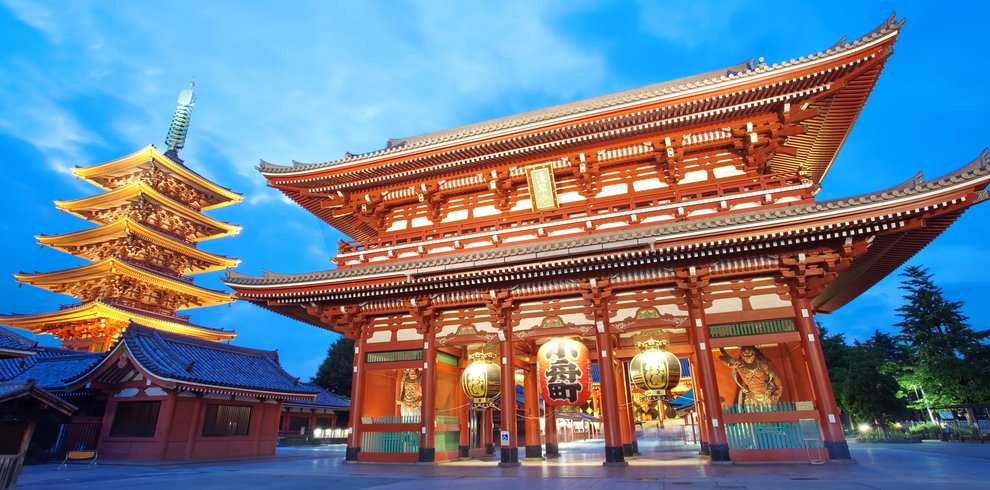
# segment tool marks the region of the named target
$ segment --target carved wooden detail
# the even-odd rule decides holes
[[[361,306],[356,304],[344,305],[321,305],[313,303],[304,307],[307,314],[317,318],[319,322],[327,325],[336,331],[351,339],[368,338],[371,334],[370,324],[371,318],[364,313]]]
[[[792,286],[798,295],[805,298],[813,298],[817,295],[832,281],[837,278],[839,272],[848,268],[852,265],[854,258],[866,252],[869,246],[866,239],[846,239],[840,246],[832,248],[823,248],[780,254],[781,279],[785,285]]]

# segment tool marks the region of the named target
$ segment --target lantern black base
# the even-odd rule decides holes
[[[486,455],[494,455],[495,453],[494,444],[489,443],[485,445],[485,449]]]
[[[844,441],[825,441],[824,444],[828,452],[830,460],[850,460],[851,458],[847,442],[843,440]]]
[[[554,443],[545,443],[545,454],[547,458],[556,458],[560,457],[558,444]]]
[[[432,463],[436,461],[435,452],[435,448],[420,448],[419,453],[418,462],[423,463]]]
[[[699,454],[702,455],[710,455],[709,443],[706,441],[701,440],[703,441],[700,442],[700,447]]]
[[[634,440],[632,443],[633,455],[635,456],[639,456],[642,454],[639,449],[638,445],[638,441]]]
[[[464,458],[469,457],[469,446],[463,446],[463,445],[458,447],[459,453],[459,457]]]
[[[605,446],[605,453],[606,459],[603,465],[609,467],[621,467],[628,466],[628,462],[625,461],[623,454],[623,450],[622,446],[615,446],[613,447]]]
[[[500,467],[511,467],[520,465],[518,458],[518,447],[502,447],[500,450],[501,456],[501,460],[499,464]]]
[[[345,451],[345,462],[356,462],[358,458],[358,454],[360,453],[360,447],[347,447]]]
[[[543,459],[542,446],[538,445],[526,445],[525,448],[525,459]]]
[[[710,458],[711,462],[730,462],[729,452],[728,444],[712,444],[709,446],[710,452]]]

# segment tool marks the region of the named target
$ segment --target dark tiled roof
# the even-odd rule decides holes
[[[59,349],[45,349],[32,356],[18,359],[8,359],[0,361],[0,374],[5,380],[16,381],[24,381],[35,378],[37,386],[52,391],[65,390],[66,381],[77,377],[99,362],[106,354],[74,351]],[[5,374],[11,374],[8,378]]]
[[[32,351],[38,346],[38,342],[29,339],[16,333],[10,331],[5,328],[0,328],[0,351],[6,350],[15,351]]]
[[[136,362],[153,375],[165,379],[223,388],[307,395],[317,394],[317,390],[284,371],[279,362],[277,353],[202,340],[187,336],[160,331],[132,322],[123,334],[121,342],[113,351],[126,346]]]
[[[899,29],[905,23],[892,14],[889,18],[867,34],[850,42],[840,42],[819,53],[770,65],[748,61],[705,73],[602,96],[586,99],[505,117],[413,137],[389,140],[385,148],[365,154],[346,154],[344,159],[314,164],[294,162],[292,166],[281,166],[262,161],[259,171],[271,173],[282,173],[321,168],[382,156],[402,150],[418,148],[553,119],[650,99],[656,97],[757,75],[811,62],[856,48]]]
[[[319,394],[315,400],[287,399],[285,405],[304,405],[308,407],[317,407],[337,409],[350,409],[350,400],[342,396],[330,392],[312,383],[303,383],[303,386],[309,387],[318,390]]]
[[[761,222],[781,218],[812,217],[818,213],[848,209],[910,196],[935,192],[964,182],[985,178],[990,172],[988,153],[985,149],[975,160],[958,170],[929,181],[922,180],[920,175],[898,185],[876,192],[801,205],[764,209],[670,223],[540,242],[418,259],[395,261],[372,265],[299,274],[282,274],[267,272],[262,276],[249,276],[229,269],[223,280],[230,285],[276,285],[300,282],[314,282],[379,274],[431,274],[469,269],[476,270],[534,260],[572,257],[593,252],[605,252],[620,245],[624,248],[662,243],[662,237],[697,231],[713,231],[730,226]]]
[[[0,404],[4,403],[10,400],[14,399],[27,397],[35,399],[40,406],[52,407],[66,415],[69,415],[75,411],[77,407],[57,397],[48,391],[38,386],[36,382],[32,380],[25,380],[16,382],[0,383]]]

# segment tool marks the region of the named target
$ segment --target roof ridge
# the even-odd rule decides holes
[[[277,173],[321,169],[397,152],[406,149],[420,148],[439,143],[452,141],[497,130],[506,129],[597,109],[601,109],[649,98],[777,70],[797,64],[805,63],[855,48],[902,26],[905,20],[898,21],[894,12],[887,19],[872,30],[850,42],[837,43],[819,52],[768,65],[762,62],[754,65],[751,60],[723,68],[618,92],[605,94],[516,114],[405,138],[387,140],[385,148],[360,154],[345,153],[345,158],[309,164],[293,161],[291,165],[275,165],[263,160],[257,170],[264,172],[269,171]]]

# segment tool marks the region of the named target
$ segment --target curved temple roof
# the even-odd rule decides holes
[[[269,274],[252,276],[229,271],[224,281],[237,291],[237,297],[255,301],[265,299],[290,302],[307,300],[319,296],[324,300],[366,297],[387,291],[397,293],[404,288],[422,290],[437,287],[440,282],[468,286],[473,280],[482,285],[492,281],[483,278],[579,264],[601,263],[643,255],[665,255],[674,261],[687,250],[719,247],[749,241],[765,240],[773,236],[791,236],[815,229],[831,229],[890,216],[897,217],[907,209],[930,208],[935,200],[966,196],[978,191],[979,198],[966,200],[964,208],[986,198],[984,190],[990,180],[990,162],[986,149],[977,158],[955,172],[927,181],[918,176],[890,188],[862,195],[794,206],[768,209],[586,236],[411,260],[301,274]],[[893,270],[937,236],[937,232],[921,241],[904,240],[899,247],[885,251],[894,261],[870,273],[854,272],[869,280],[864,284],[848,285],[842,301],[831,300],[826,311],[834,310],[867,288]],[[937,225],[931,222],[928,233]],[[938,232],[949,225],[945,222]]]
[[[814,64],[824,59],[839,56],[885,37],[896,34],[904,22],[893,15],[866,34],[852,41],[838,43],[818,53],[770,65],[748,61],[705,73],[643,87],[555,106],[413,137],[389,140],[384,149],[363,154],[346,154],[346,158],[313,164],[295,162],[290,166],[275,165],[262,160],[258,170],[270,178],[310,175],[324,169],[333,169],[353,166],[363,174],[369,174],[367,164],[380,160],[398,158],[407,153],[413,155],[427,149],[434,149],[479,141],[482,137],[496,136],[505,132],[518,132],[582,117],[586,117],[620,108],[655,102],[676,97],[746,84],[754,79]]]
[[[136,367],[161,385],[196,391],[258,396],[279,399],[316,399],[319,392],[284,371],[279,362],[277,352],[260,350],[207,341],[161,331],[132,322],[120,339],[100,363],[66,382],[70,389],[76,389],[95,379],[112,378],[123,357],[131,359]]]

